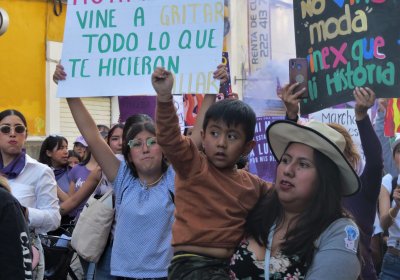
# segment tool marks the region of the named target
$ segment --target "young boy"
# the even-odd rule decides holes
[[[173,225],[173,235],[174,257],[169,268],[168,279],[229,279],[229,261],[235,248],[243,236],[246,217],[262,195],[267,192],[269,185],[261,179],[245,171],[237,169],[235,164],[241,155],[247,155],[253,147],[254,143],[253,139],[256,120],[255,114],[249,106],[241,101],[228,99],[213,104],[208,110],[205,117],[201,134],[204,153],[200,152],[195,144],[188,138],[181,135],[178,120],[174,106],[171,92],[174,80],[171,73],[161,68],[157,68],[152,75],[153,86],[157,93],[157,108],[156,112],[157,134],[157,142],[161,146],[166,157],[172,164],[176,172],[175,183],[175,221]]]

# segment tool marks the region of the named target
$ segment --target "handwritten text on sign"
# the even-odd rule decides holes
[[[212,73],[221,60],[223,36],[223,28],[224,6],[222,0],[208,0],[204,1],[176,0],[172,2],[160,0],[133,1],[127,0],[70,0],[68,6],[62,60],[67,73],[67,81],[60,84],[59,96],[101,96],[147,94],[155,94],[151,86],[150,77],[155,68],[159,66],[165,67],[175,75],[175,84],[174,93],[190,92],[201,93],[218,93],[219,84],[212,79]]]
[[[354,99],[352,93],[355,87],[366,86],[372,88],[380,97],[389,97],[397,95],[400,87],[398,71],[400,63],[398,54],[400,50],[400,36],[398,32],[400,25],[399,15],[400,11],[400,6],[397,1],[375,0],[360,0],[356,1],[344,0],[303,0],[294,2],[297,57],[308,57],[310,75],[308,83],[310,99],[304,100],[302,107],[302,113],[310,113],[331,106],[349,101]]]

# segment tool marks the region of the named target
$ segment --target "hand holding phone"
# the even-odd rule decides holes
[[[296,83],[300,84],[295,88],[293,92],[295,93],[304,88],[306,89],[300,97],[303,98],[308,98],[308,63],[306,58],[294,58],[289,60],[289,78],[290,84]]]

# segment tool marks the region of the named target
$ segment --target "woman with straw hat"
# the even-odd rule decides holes
[[[341,206],[342,196],[348,196],[357,192],[361,186],[359,178],[343,154],[345,139],[339,132],[320,122],[311,122],[303,126],[290,121],[277,121],[268,127],[266,134],[272,153],[278,162],[275,188],[263,198],[249,216],[247,223],[248,235],[242,242],[232,260],[232,279],[282,279],[357,279],[360,272],[360,264],[358,253],[359,232],[358,228]]]

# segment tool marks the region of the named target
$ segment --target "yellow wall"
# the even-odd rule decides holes
[[[0,111],[10,108],[16,109],[22,112],[28,120],[28,127],[29,135],[45,135],[46,103],[46,40],[62,41],[66,10],[64,5],[61,17],[56,17],[53,12],[53,1],[37,0],[0,0],[0,7],[6,10],[10,19],[9,27],[6,33],[0,37]]]

